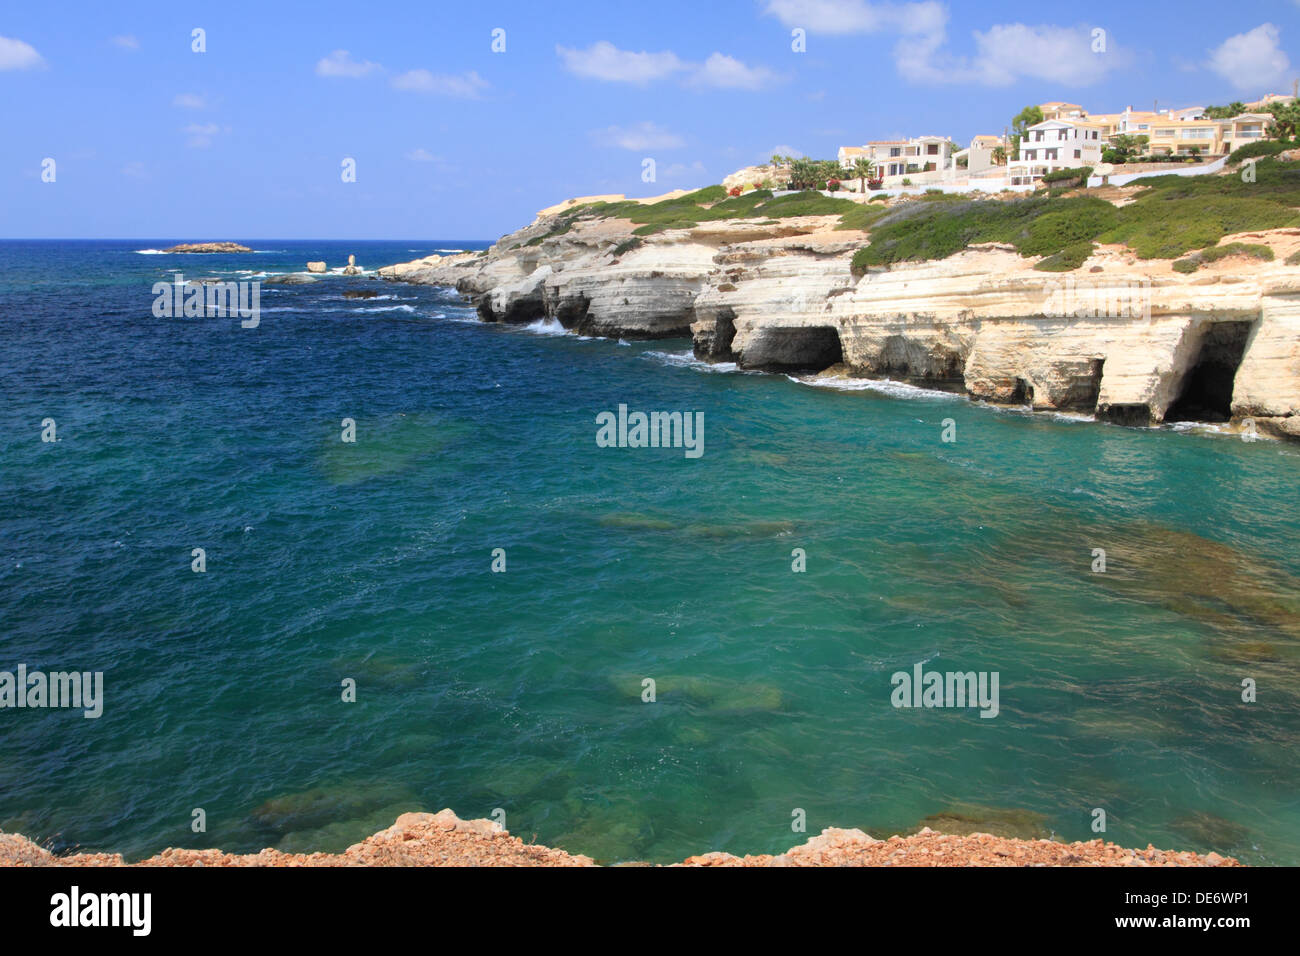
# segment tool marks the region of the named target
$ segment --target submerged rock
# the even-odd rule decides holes
[[[1175,819],[1169,825],[1169,829],[1200,847],[1225,850],[1246,844],[1249,839],[1249,830],[1242,825],[1205,811],[1196,811]]]
[[[960,836],[982,833],[1005,838],[1028,839],[1048,839],[1053,835],[1046,825],[1047,818],[1044,814],[1028,810],[1011,808],[998,808],[966,804],[961,804],[930,815],[921,820],[909,833],[918,833],[928,829],[938,833]]]
[[[418,807],[419,802],[411,789],[401,784],[372,782],[363,780],[317,787],[306,791],[282,795],[268,800],[256,807],[250,814],[251,820],[260,827],[281,834],[318,829],[342,822],[358,819],[379,809],[401,804]]]

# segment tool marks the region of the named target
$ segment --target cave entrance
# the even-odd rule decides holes
[[[786,372],[815,373],[839,364],[844,360],[838,329],[829,326],[766,328],[744,348],[740,363],[744,368]]]
[[[1032,405],[1034,400],[1034,387],[1023,377],[1016,378],[1016,386],[1009,400],[1009,404],[1019,406]]]
[[[1235,377],[1254,323],[1249,321],[1215,322],[1204,332],[1192,365],[1184,377],[1177,397],[1163,417],[1166,422],[1192,421],[1205,422],[1228,422],[1231,417],[1231,402]]]

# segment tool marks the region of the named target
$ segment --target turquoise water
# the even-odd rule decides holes
[[[1191,431],[1136,430],[990,408],[923,391],[837,391],[780,377],[711,370],[689,360],[689,342],[626,343],[483,325],[446,290],[356,283],[394,298],[344,301],[345,279],[263,290],[261,327],[244,331],[231,319],[154,319],[150,286],[178,265],[195,275],[283,271],[353,252],[370,268],[461,243],[255,243],[257,258],[139,256],[150,243],[0,244],[0,668],[104,670],[106,703],[98,721],[70,711],[0,710],[0,826],[49,843],[144,855],[169,845],[339,850],[415,808],[486,817],[500,807],[512,833],[605,860],[669,861],[706,850],[773,853],[805,839],[791,831],[792,810],[806,810],[809,833],[840,825],[887,836],[938,814],[1013,821],[1018,830],[1089,840],[1093,808],[1106,809],[1108,840],[1217,851],[1260,863],[1300,863],[1300,564],[1299,448]],[[893,709],[890,675],[924,660],[927,670],[998,671],[1001,711]],[[705,450],[597,448],[595,415],[624,403],[634,410],[703,411]],[[43,418],[55,418],[60,442],[40,442]],[[1258,703],[1241,703],[1242,679],[1258,681]],[[207,573],[190,571],[193,547],[206,548]],[[356,444],[339,440],[343,417],[356,419]],[[491,573],[492,549],[506,549],[507,572]],[[1107,550],[1107,573],[1092,573],[1093,548]],[[791,572],[793,548],[807,551],[807,573]],[[190,832],[195,807],[207,811],[207,833]],[[341,701],[342,679],[357,680],[357,702]],[[642,703],[642,679],[656,680],[657,701]],[[956,421],[957,442],[940,441],[946,418]]]

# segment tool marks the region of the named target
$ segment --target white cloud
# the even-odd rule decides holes
[[[439,158],[423,148],[416,148],[406,153],[405,158],[411,161],[420,162],[435,162]]]
[[[463,98],[477,98],[482,91],[491,85],[474,71],[458,75],[435,74],[425,69],[415,69],[394,77],[391,86],[399,90]]]
[[[792,28],[801,27],[811,33],[834,35],[886,33],[897,37],[893,54],[898,75],[914,83],[992,86],[1008,86],[1025,79],[1068,86],[1090,85],[1129,61],[1129,55],[1108,36],[1106,52],[1093,52],[1092,30],[1084,26],[1029,25],[1021,23],[997,24],[982,32],[972,31],[976,52],[970,57],[955,55],[948,50],[948,7],[936,0],[898,3],[863,0],[765,0],[765,12]]]
[[[1265,23],[1248,32],[1230,37],[1221,45],[1210,52],[1210,68],[1238,89],[1266,93],[1269,86],[1282,83],[1289,78],[1290,62],[1288,56],[1279,46],[1280,32],[1272,23]]]
[[[556,51],[563,61],[566,69],[578,76],[610,82],[622,82],[641,86],[684,70],[688,67],[671,50],[655,53],[620,50],[611,43],[601,40],[585,50],[580,50],[557,46]]]
[[[803,151],[799,150],[792,146],[785,144],[781,144],[773,147],[760,157],[763,164],[768,163],[773,155],[801,157],[806,155]]]
[[[1086,27],[1033,26],[1017,23],[991,26],[986,32],[975,31],[976,54],[970,58],[945,55],[942,50],[943,35],[902,39],[899,43],[896,57],[900,74],[913,82],[971,84],[987,86],[1009,86],[1024,78],[1071,87],[1094,84],[1127,60],[1127,54],[1109,40],[1106,53],[1094,53],[1092,31]]]
[[[0,70],[21,70],[33,68],[44,65],[43,57],[29,44],[21,40],[0,36]]]
[[[174,106],[182,108],[199,110],[206,109],[208,105],[205,98],[201,95],[188,93],[182,93],[175,96],[172,102]]]
[[[660,127],[648,120],[631,127],[611,126],[604,129],[595,131],[591,134],[598,144],[633,151],[641,151],[655,149],[675,149],[685,145],[685,141],[678,135]]]
[[[905,34],[928,34],[943,31],[948,18],[945,6],[936,0],[902,3],[877,3],[866,0],[767,0],[765,12],[778,18],[785,26],[802,28],[811,33],[838,35],[890,32]]]
[[[140,50],[140,45],[138,39],[133,35],[118,35],[110,38],[110,42],[119,48],[134,52]]]
[[[191,123],[182,129],[189,137],[185,145],[191,148],[207,148],[211,146],[214,138],[221,130],[216,123],[201,124]]]
[[[715,52],[705,62],[693,75],[692,81],[698,84],[728,89],[759,90],[776,80],[776,75],[770,70],[762,66],[751,67],[729,56]]]
[[[369,61],[357,61],[352,59],[349,51],[340,49],[334,51],[317,62],[315,69],[317,75],[327,77],[360,78],[374,71],[383,69],[380,64]]]
[[[582,51],[557,45],[556,50],[568,71],[584,78],[646,86],[652,82],[678,75],[688,77],[692,84],[726,89],[759,90],[780,78],[772,71],[762,66],[750,66],[730,56],[714,51],[703,64],[684,60],[671,51],[651,52],[621,50],[608,41],[601,40]]]

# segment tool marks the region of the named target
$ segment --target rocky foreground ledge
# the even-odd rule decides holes
[[[0,833],[0,866],[142,866],[293,867],[310,866],[596,866],[590,858],[522,841],[489,819],[462,820],[449,808],[437,813],[405,813],[391,826],[340,853],[290,854],[266,848],[257,854],[236,855],[217,850],[168,849],[136,864],[127,864],[120,854],[91,853],[57,857],[21,835]],[[1190,852],[1127,849],[1100,840],[1067,844],[1046,840],[1022,840],[977,833],[966,836],[943,835],[925,827],[916,835],[878,840],[857,829],[830,829],[780,855],[737,856],[715,852],[687,858],[680,866],[776,867],[783,866],[1166,866],[1239,866],[1238,861],[1213,853],[1203,856]]]

